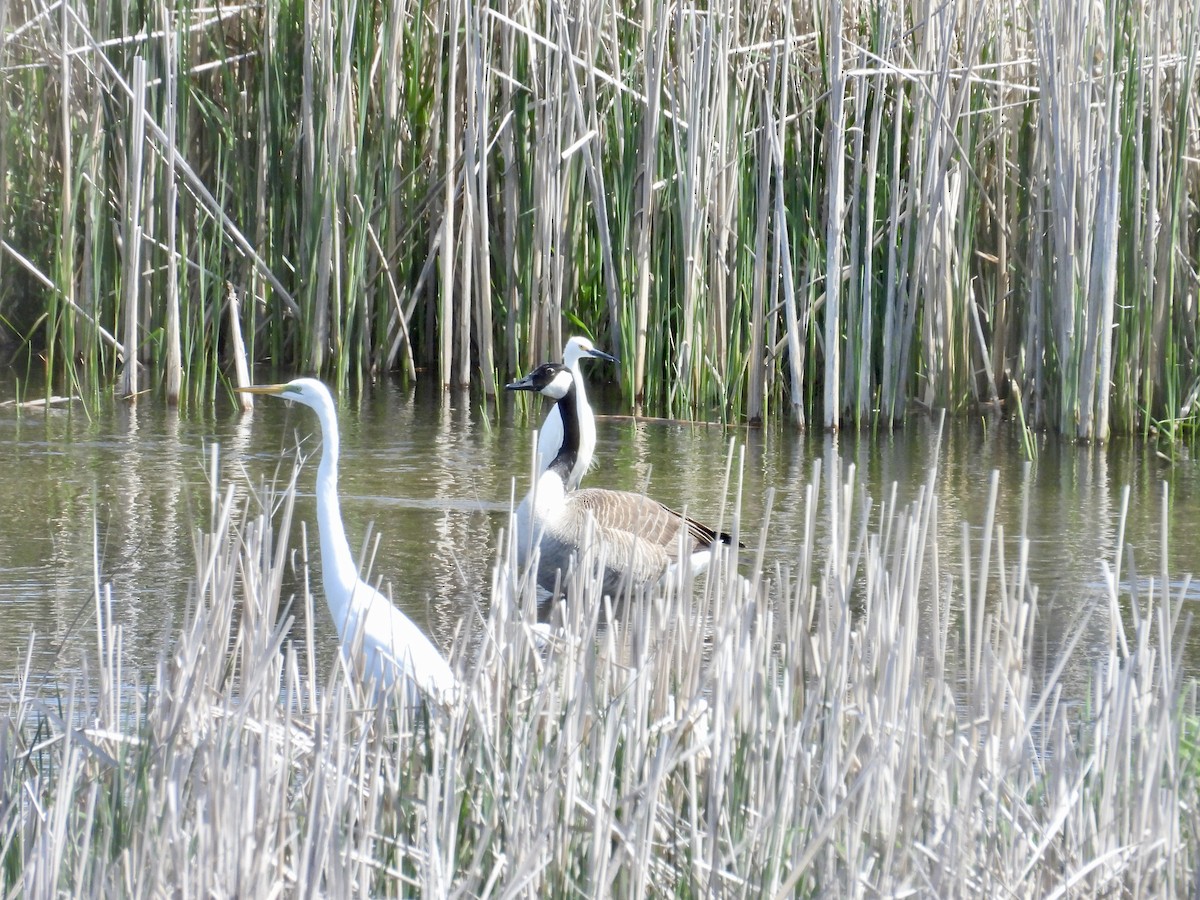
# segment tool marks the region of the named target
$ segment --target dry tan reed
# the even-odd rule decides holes
[[[126,671],[106,589],[97,575],[97,648],[85,679],[49,694],[25,674],[12,688],[0,726],[0,880],[9,896],[270,896],[282,893],[456,896],[566,895],[879,896],[1184,896],[1196,892],[1200,854],[1200,754],[1196,684],[1180,667],[1185,602],[1129,571],[1122,546],[1104,569],[1105,597],[1085,604],[1061,636],[1043,633],[1039,593],[1026,574],[1027,543],[991,526],[999,479],[977,544],[965,529],[962,547],[939,546],[934,475],[910,506],[862,497],[854,473],[813,470],[802,542],[785,562],[765,570],[762,547],[718,558],[710,575],[612,609],[582,572],[572,576],[548,648],[536,626],[533,586],[514,569],[511,546],[500,551],[488,609],[465,609],[452,658],[470,688],[470,701],[451,711],[363,708],[341,673],[315,669],[312,631],[291,628],[298,603],[310,627],[320,602],[282,596],[296,483],[213,489],[211,525],[195,537],[196,569],[186,621],[151,674]],[[726,521],[750,544],[733,504]]]
[[[1027,426],[1100,441],[1114,431],[1184,435],[1200,414],[1195,359],[1200,288],[1200,89],[1200,11],[1174,0],[1043,5],[902,3],[668,5],[648,0],[627,11],[601,4],[549,7],[527,2],[384,4],[306,0],[302,4],[115,8],[89,0],[23,0],[2,6],[0,184],[0,334],[47,350],[50,372],[95,386],[119,374],[166,388],[166,396],[209,400],[226,371],[221,323],[225,280],[236,286],[251,361],[329,374],[339,383],[390,369],[484,389],[559,352],[566,332],[583,328],[623,359],[619,383],[629,401],[674,414],[876,428],[905,420],[910,406],[1017,411]]]

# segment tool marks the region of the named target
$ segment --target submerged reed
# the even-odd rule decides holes
[[[0,333],[45,350],[48,374],[90,391],[124,373],[123,390],[164,385],[167,399],[207,403],[231,366],[227,349],[240,330],[250,361],[326,375],[339,385],[392,370],[494,392],[496,384],[560,352],[565,331],[588,330],[623,359],[619,382],[627,399],[665,414],[890,428],[914,407],[1005,409],[1019,390],[1025,425],[1090,440],[1120,432],[1195,433],[1200,387],[1194,364],[1200,289],[1200,11],[1171,0],[1032,5],[859,2],[824,5],[644,2],[624,14],[604,4],[337,2],[221,6],[5,0],[0,18]],[[225,298],[243,298],[234,318]]]
[[[814,468],[803,541],[786,563],[766,571],[761,549],[719,558],[707,576],[612,611],[585,577],[572,578],[550,647],[539,649],[532,585],[515,570],[511,546],[499,553],[488,609],[464,609],[453,658],[471,689],[471,703],[450,712],[362,708],[339,670],[324,676],[314,669],[311,632],[292,640],[293,602],[313,621],[315,599],[281,597],[295,484],[213,492],[212,525],[196,537],[196,571],[186,623],[145,683],[121,667],[120,633],[109,627],[105,593],[97,597],[98,649],[89,677],[49,696],[25,678],[13,687],[0,728],[0,880],[7,895],[270,895],[298,890],[333,895],[719,895],[1180,896],[1196,891],[1200,841],[1197,683],[1181,670],[1182,600],[1124,570],[1124,547],[1104,569],[1107,597],[1084,608],[1056,643],[1039,631],[1039,594],[1025,574],[1026,542],[1008,542],[986,517],[982,542],[939,547],[933,478],[911,506],[860,497],[852,469],[827,480]]]

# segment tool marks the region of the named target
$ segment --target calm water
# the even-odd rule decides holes
[[[93,553],[103,579],[111,584],[129,655],[136,664],[151,665],[184,614],[194,567],[191,535],[211,514],[206,460],[213,444],[219,444],[222,480],[255,481],[288,470],[297,445],[315,451],[315,419],[308,410],[263,397],[252,415],[241,415],[225,400],[213,412],[181,418],[148,399],[133,408],[115,402],[89,417],[80,406],[31,411],[0,407],[0,622],[0,681],[11,681],[35,633],[33,670],[47,676],[74,670],[94,644]],[[1082,603],[1101,591],[1100,558],[1112,559],[1123,484],[1132,488],[1127,534],[1142,575],[1158,574],[1164,562],[1158,527],[1166,478],[1172,541],[1164,561],[1176,586],[1191,571],[1200,523],[1200,483],[1191,460],[1170,466],[1132,442],[1103,451],[1046,441],[1027,481],[1013,436],[974,422],[949,428],[939,449],[933,426],[915,426],[891,437],[801,436],[786,428],[754,431],[606,418],[598,423],[597,467],[589,484],[648,491],[662,501],[714,522],[721,508],[722,472],[731,437],[746,449],[741,526],[747,545],[756,544],[768,488],[776,491],[767,546],[769,564],[790,561],[800,543],[805,487],[818,460],[826,478],[855,464],[863,493],[886,498],[894,481],[901,502],[915,497],[936,457],[943,558],[958,559],[964,520],[978,542],[992,468],[1001,470],[1000,522],[1015,537],[1027,491],[1034,580],[1042,591],[1041,619],[1048,648]],[[374,570],[392,582],[394,598],[445,646],[459,618],[486,600],[498,532],[506,522],[510,492],[528,487],[530,426],[508,397],[485,415],[480,399],[382,385],[359,404],[341,404],[343,513],[356,552],[371,524],[382,536]],[[315,529],[312,487],[315,458],[303,473],[293,544],[300,540],[299,521]],[[322,659],[331,661],[336,639],[326,615],[315,624]],[[1108,640],[1107,610],[1092,621],[1089,637],[1097,648]],[[1191,672],[1200,672],[1200,640],[1192,638],[1188,656]],[[0,381],[0,402],[13,397],[13,384]],[[599,411],[619,414],[618,404],[599,399]]]

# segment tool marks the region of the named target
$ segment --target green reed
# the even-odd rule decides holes
[[[1012,410],[1012,388],[1020,389],[1027,425],[1090,440],[1179,420],[1194,434],[1198,206],[1200,13],[1179,4],[1114,0],[1086,8],[864,4],[824,8],[665,5],[648,1],[621,15],[607,7],[545,8],[532,4],[379,4],[318,0],[262,7],[52,5],[5,4],[0,69],[5,107],[0,145],[4,168],[0,305],[7,336],[44,352],[49,373],[79,391],[138,374],[137,384],[195,403],[214,397],[239,336],[249,362],[319,373],[340,384],[392,372],[495,392],[498,383],[559,352],[566,335],[581,329],[621,356],[620,388],[630,402],[668,415],[872,428],[902,423],[913,409]]]

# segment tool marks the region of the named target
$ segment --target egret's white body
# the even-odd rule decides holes
[[[538,554],[538,585],[549,592],[572,564],[603,565],[602,578],[605,592],[614,596],[629,587],[636,589],[648,587],[685,567],[697,575],[709,565],[715,543],[731,541],[730,535],[717,532],[639,493],[592,488],[571,491],[568,486],[581,439],[575,407],[578,387],[569,366],[549,362],[506,388],[536,392],[555,399],[565,426],[561,442],[549,467],[537,476],[535,484],[518,507],[515,518],[519,564],[526,565],[536,547]]]
[[[452,702],[458,694],[458,682],[447,660],[420,628],[381,593],[360,578],[345,534],[337,488],[339,445],[339,433],[334,402],[326,386],[314,378],[300,378],[284,384],[239,389],[247,393],[269,394],[308,406],[317,413],[323,444],[316,479],[316,496],[324,594],[339,636],[342,657],[364,685],[387,689],[397,686],[403,690],[409,703],[417,703],[422,695],[444,704]]]
[[[562,363],[571,371],[575,385],[575,406],[579,437],[579,446],[575,461],[568,476],[566,490],[576,490],[592,463],[596,441],[596,432],[594,416],[587,398],[580,365],[581,358],[590,357],[616,362],[614,357],[594,347],[591,341],[581,336],[573,336],[567,343],[563,351]],[[563,411],[557,402],[551,408],[539,432],[537,472],[539,476],[547,470],[558,454],[563,442],[564,432]]]

